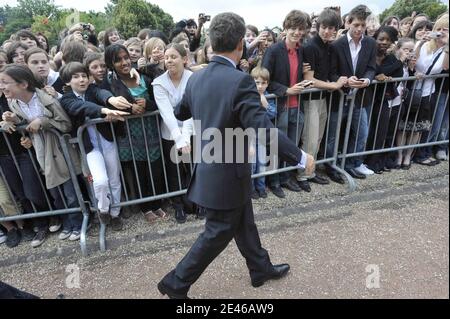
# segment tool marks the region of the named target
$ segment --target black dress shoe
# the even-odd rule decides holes
[[[264,189],[259,191],[258,190],[259,197],[262,198],[267,198],[268,196],[265,190]]]
[[[158,289],[162,295],[166,295],[171,299],[191,299],[185,294],[177,293],[167,286],[161,281],[157,284]]]
[[[204,220],[206,217],[206,209],[202,207],[199,207],[197,210],[197,214],[196,218],[202,220]]]
[[[308,181],[314,183],[322,185],[326,185],[330,183],[331,182],[327,179],[323,177],[316,175],[316,176],[310,179],[308,179]]]
[[[252,286],[256,288],[262,286],[266,281],[274,279],[279,279],[283,277],[287,274],[290,269],[290,268],[289,264],[281,264],[279,265],[274,265],[271,273],[266,275],[261,278],[257,279],[252,279],[251,282]]]
[[[275,188],[271,188],[272,193],[279,198],[285,198],[285,194],[281,187],[273,187]]]
[[[362,174],[358,172],[354,169],[349,169],[345,170],[354,178],[359,179],[366,179],[366,175]]]
[[[307,192],[311,192],[311,188],[310,185],[308,181],[297,181],[298,185],[303,191]]]
[[[334,172],[329,172],[327,173],[329,178],[336,183],[341,184],[345,184],[345,181],[341,175],[337,172],[332,171]]]
[[[282,183],[281,186],[288,189],[289,190],[295,192],[300,192],[301,190],[299,186],[291,180],[289,180],[285,183]]]

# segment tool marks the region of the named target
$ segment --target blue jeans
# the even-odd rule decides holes
[[[49,190],[54,200],[54,204],[56,209],[74,208],[79,207],[79,203],[77,197],[72,181],[73,180],[69,180],[62,184]],[[63,215],[63,229],[69,231],[80,231],[81,229],[83,215],[78,211],[77,213]],[[63,199],[61,196],[64,196],[64,201]]]
[[[437,109],[435,118],[435,122],[432,129],[432,136],[435,134],[434,129],[438,130],[437,135],[435,138],[437,142],[438,141],[447,140],[449,135],[448,136],[449,126],[449,113],[448,102],[447,98],[449,93],[442,93],[437,103]],[[442,144],[435,147],[437,151],[445,151],[449,145],[445,144]],[[431,141],[435,141],[433,138]]]
[[[255,152],[256,159],[252,162],[252,174],[257,174],[266,172],[265,171],[266,148],[265,146],[258,143],[258,139],[256,139]],[[261,177],[253,179],[252,186],[252,191],[256,190],[259,191],[264,191],[265,189],[265,177]]]
[[[278,113],[277,124],[277,128],[287,134],[287,135],[292,141],[298,145],[300,138],[302,134],[304,122],[304,113],[298,108],[291,108]],[[269,183],[271,188],[278,187],[287,182],[291,176],[295,178],[297,172],[294,171],[271,175],[269,179]],[[279,166],[284,168],[284,161]]]
[[[366,108],[355,105],[352,114],[350,132],[349,141],[347,149],[347,154],[362,152],[364,151],[367,141],[369,128],[368,123],[368,113]],[[330,159],[333,155],[336,141],[336,130],[338,126],[338,112],[331,112],[329,124],[327,148],[326,149],[326,157]],[[345,164],[345,169],[351,169],[360,166],[363,162],[363,156],[348,158]],[[349,105],[345,104],[343,109],[342,126],[345,126],[349,111]]]

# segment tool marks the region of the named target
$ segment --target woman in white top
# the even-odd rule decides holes
[[[183,96],[188,80],[193,73],[185,68],[188,63],[188,53],[184,47],[180,44],[172,43],[167,48],[164,55],[165,66],[167,71],[153,81],[154,96],[163,121],[161,128],[163,151],[168,183],[168,186],[171,192],[182,190],[187,186],[187,180],[190,175],[190,167],[185,163],[181,162],[177,165],[174,161],[178,162],[179,154],[190,154],[191,150],[191,137],[193,134],[193,119],[182,122],[176,119],[174,113],[174,109],[181,100]],[[176,220],[180,223],[184,223],[186,219],[185,211],[183,205],[182,197],[178,196],[171,199],[175,209],[175,214]]]
[[[448,14],[441,17],[435,24],[433,28],[433,32],[438,35],[420,47],[416,67],[416,71],[421,74],[427,73],[431,75],[435,74],[439,74],[444,70],[448,70],[449,62],[449,50],[448,46],[449,24],[449,17]],[[417,86],[422,89],[422,102],[420,106],[419,115],[420,119],[425,121],[429,124],[428,129],[423,131],[419,142],[424,143],[428,142],[429,134],[434,118],[436,107],[436,97],[440,89],[435,87],[435,79],[427,79],[423,81],[419,81]],[[432,156],[432,147],[425,147],[417,150],[414,160],[416,163],[429,166],[434,166],[437,162]],[[432,67],[431,71],[427,71]]]

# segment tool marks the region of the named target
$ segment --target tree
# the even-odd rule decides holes
[[[113,24],[122,35],[123,37],[127,38],[132,37],[137,35],[140,29],[147,28],[154,29],[158,29],[166,33],[170,32],[174,25],[172,17],[157,6],[149,3],[143,0],[114,0],[106,9],[107,12],[111,12],[113,16]]]
[[[414,11],[417,13],[424,13],[428,15],[431,20],[435,20],[439,15],[447,11],[448,7],[443,3],[439,0],[396,0],[394,4],[389,8],[384,11],[380,16],[380,20],[383,21],[386,17],[391,16],[398,16],[402,19],[411,15]]]
[[[58,12],[58,7],[55,5],[53,0],[18,0],[18,6],[17,8],[28,16],[33,17],[37,15],[45,16],[47,17],[51,15],[56,15]]]
[[[33,21],[32,17],[27,15],[17,7],[11,7],[7,5],[4,7],[0,7],[0,45],[4,41],[10,38],[11,35],[20,30],[31,27]]]

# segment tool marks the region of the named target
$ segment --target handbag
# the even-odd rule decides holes
[[[422,88],[418,89],[417,86],[417,82],[414,84],[416,84],[414,88],[412,90],[410,89],[406,89],[406,93],[405,95],[404,102],[408,108],[409,106],[410,108],[410,112],[417,112],[420,106],[422,98]],[[430,74],[432,69],[442,53],[442,50],[435,58],[425,74],[425,76],[429,75]],[[423,85],[423,81],[425,80],[422,80],[422,84],[421,88]]]

